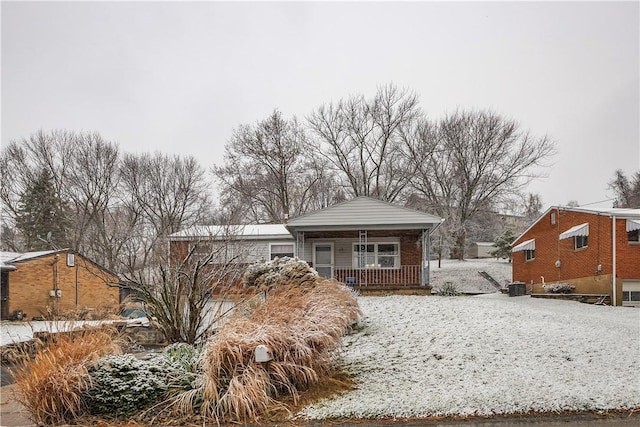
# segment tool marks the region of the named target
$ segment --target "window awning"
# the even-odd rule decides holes
[[[535,250],[535,239],[531,239],[526,241],[525,241],[517,245],[512,248],[512,252],[515,252],[527,250]]]
[[[628,232],[638,230],[640,230],[640,220],[627,219],[626,226],[626,231]]]
[[[588,222],[583,224],[577,225],[560,234],[559,236],[559,240],[570,238],[577,236],[589,236],[589,226]]]

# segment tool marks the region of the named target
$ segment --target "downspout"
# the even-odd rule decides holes
[[[612,278],[612,307],[617,305],[617,291],[616,274],[617,276],[616,267],[617,269],[616,262],[616,218],[614,213],[612,219]]]
[[[56,254],[54,260],[51,265],[52,265],[53,292],[53,298],[54,298],[53,302],[55,314],[58,315],[59,313],[59,300],[58,293],[59,289],[58,285],[59,283],[58,270],[59,254]]]

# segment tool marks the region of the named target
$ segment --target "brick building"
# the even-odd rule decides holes
[[[544,293],[543,283],[569,283],[575,286],[575,293],[588,294],[608,294],[615,305],[640,305],[640,209],[594,209],[559,207],[551,207],[531,226],[513,242],[513,282],[526,282],[531,293]]]
[[[232,255],[242,250],[243,259],[246,263],[286,256],[295,256],[310,263],[322,277],[335,278],[357,289],[375,288],[380,289],[429,288],[430,235],[442,222],[441,218],[422,212],[397,206],[375,199],[363,196],[295,218],[284,224],[233,226],[199,226],[176,233],[169,237],[173,255],[186,253],[194,244],[206,246],[205,242],[218,241],[228,246]]]
[[[119,306],[119,288],[112,285],[118,282],[117,276],[83,256],[66,249],[60,250],[21,253],[7,252],[0,252],[1,288],[1,319],[15,318],[17,313],[23,313],[25,318],[33,318],[48,312],[63,313],[71,310],[82,309],[111,308],[116,310]]]

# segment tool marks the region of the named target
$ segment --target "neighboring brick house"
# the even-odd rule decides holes
[[[543,281],[547,283],[569,283],[575,286],[575,293],[588,294],[608,294],[615,305],[640,305],[640,209],[595,209],[560,207],[551,207],[531,226],[513,242],[513,282],[525,282],[532,293],[544,293]]]
[[[361,196],[333,206],[295,218],[284,224],[254,225],[221,227],[217,226],[203,226],[195,227],[173,234],[169,238],[173,256],[184,255],[193,244],[206,246],[207,241],[220,241],[232,248],[231,255],[243,249],[243,259],[247,262],[271,259],[277,256],[296,256],[310,263],[321,276],[335,278],[359,289],[371,288],[384,289],[429,288],[430,246],[430,235],[443,222],[441,218],[422,212],[393,205],[373,198]]]
[[[17,312],[26,314],[25,318],[37,317],[49,311],[60,313],[78,309],[112,308],[116,310],[119,306],[119,288],[113,285],[119,282],[117,276],[83,256],[69,249],[22,253],[0,252],[1,288],[1,319],[13,318]]]

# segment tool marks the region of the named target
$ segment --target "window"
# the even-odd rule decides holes
[[[353,268],[400,268],[400,256],[399,243],[369,243],[361,247],[359,252],[360,245],[357,243],[353,243]]]
[[[276,257],[280,258],[287,257],[294,258],[294,247],[293,243],[285,243],[287,244],[279,243],[271,243],[269,246],[270,256],[270,260],[276,259]]]
[[[196,243],[189,243],[189,250],[193,259],[201,259],[205,258],[209,256],[215,252],[215,248],[213,244],[208,244],[204,242],[200,242]]]
[[[189,244],[189,250],[192,251],[192,259],[197,260],[203,260],[210,257],[209,263],[226,263],[233,260],[236,251],[232,244],[228,243],[208,242],[199,242]]]
[[[630,242],[640,242],[640,229],[635,229],[637,230],[628,231],[627,234],[627,241]]]
[[[555,212],[551,212],[550,217],[551,224],[554,225],[556,224],[556,216]]]
[[[588,236],[574,236],[575,248],[576,249],[578,249],[583,248],[588,246]]]
[[[529,250],[524,250],[525,261],[529,261],[535,259],[535,249],[527,249]]]
[[[623,302],[633,302],[640,301],[640,291],[623,291]]]

